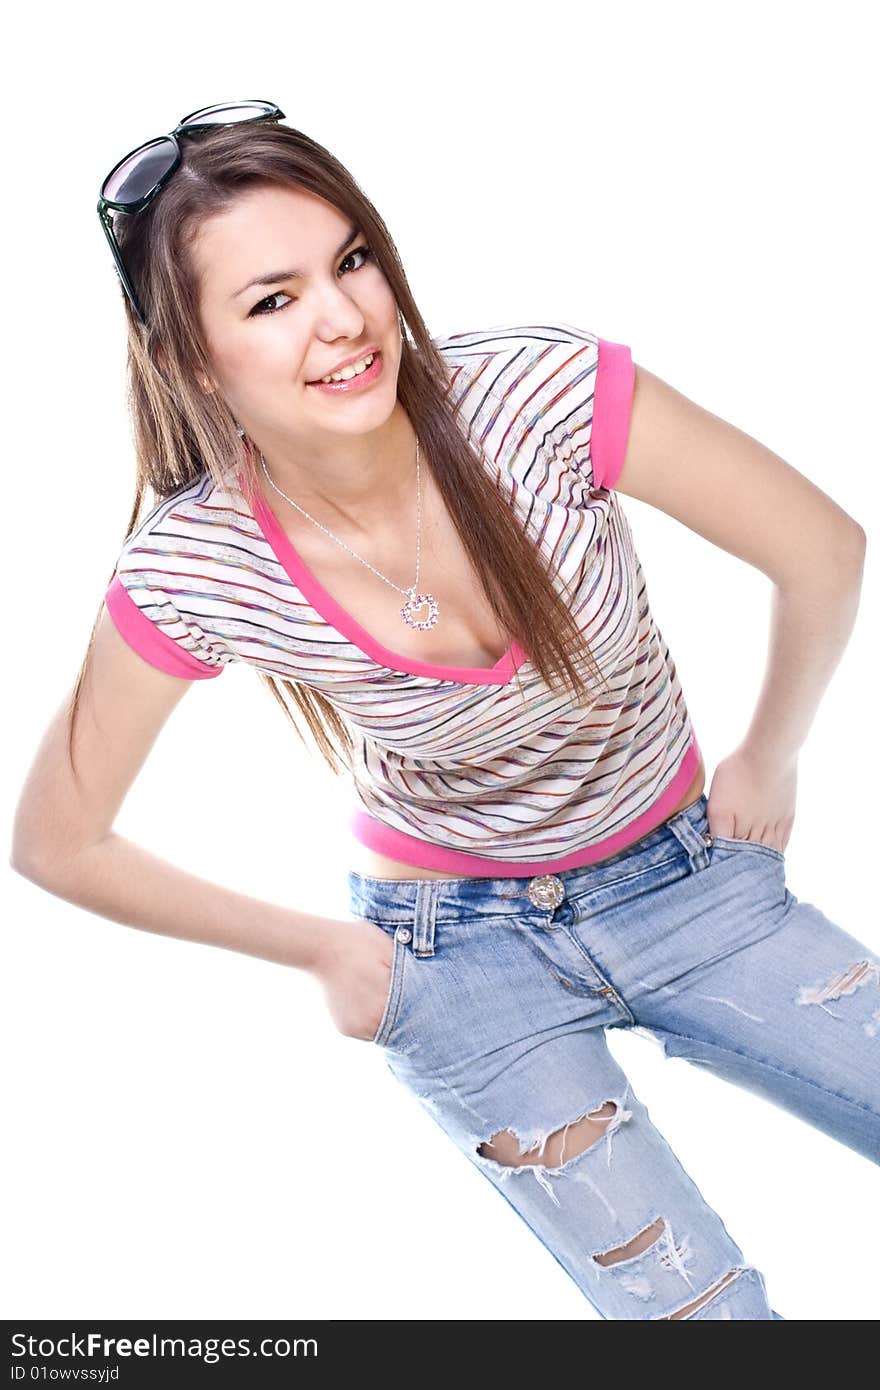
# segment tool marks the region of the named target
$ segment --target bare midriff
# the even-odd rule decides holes
[[[457,873],[446,870],[437,871],[397,860],[383,855],[356,841],[355,850],[351,867],[356,871],[372,877],[401,878],[434,878],[483,877],[488,875],[477,873]],[[692,781],[675,806],[664,819],[669,820],[682,809],[700,796],[705,786],[705,765],[701,757]],[[603,862],[601,858],[590,862],[595,863]],[[489,877],[499,876],[493,872]]]

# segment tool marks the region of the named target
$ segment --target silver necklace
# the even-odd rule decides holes
[[[351,549],[348,545],[280,489],[269,473],[262,452],[258,451],[265,476],[275,491],[353,556],[399,592],[406,595],[407,601],[399,610],[404,622],[411,628],[421,630],[432,628],[439,619],[439,606],[435,597],[429,593],[418,593],[420,558],[421,504],[420,489],[420,451],[418,438],[416,439],[417,493],[417,550],[415,583],[407,589],[399,586]],[[424,617],[416,618],[416,612],[424,607],[427,611]]]

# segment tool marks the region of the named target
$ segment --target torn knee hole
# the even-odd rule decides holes
[[[667,1320],[683,1318],[706,1303],[729,1284],[742,1271],[739,1269],[729,1270],[725,1276],[696,1299],[692,1301],[674,1313],[669,1315]]]
[[[849,994],[871,982],[880,985],[880,964],[864,958],[843,970],[826,983],[816,986],[803,986],[800,991],[797,1003],[802,1004],[823,1004]]]
[[[624,1245],[608,1251],[593,1255],[594,1260],[601,1265],[607,1266],[641,1253],[658,1239],[664,1227],[664,1221],[662,1217],[658,1217],[651,1225],[639,1233]]]
[[[618,1109],[618,1102],[611,1100],[604,1103],[600,1108],[585,1115],[538,1140],[524,1151],[513,1129],[500,1131],[478,1146],[478,1153],[507,1166],[540,1165],[560,1166],[569,1159],[591,1147],[603,1136]]]

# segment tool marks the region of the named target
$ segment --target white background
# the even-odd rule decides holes
[[[432,333],[558,318],[630,345],[635,360],[780,453],[862,523],[870,540],[857,626],[804,745],[786,882],[875,951],[880,949],[875,858],[877,758],[869,661],[880,605],[874,544],[877,500],[876,55],[865,4],[445,4],[431,11],[369,1],[306,7],[293,5],[102,7],[18,10],[7,101],[3,284],[8,393],[5,414],[5,790],[2,812],[9,842],[15,799],[44,728],[72,683],[129,517],[135,466],[124,402],[123,320],[117,282],[94,208],[103,174],[125,153],[204,103],[265,96],[345,162],[386,219]],[[56,898],[6,868],[4,969],[6,1317],[358,1317],[372,1319],[588,1319],[596,1315],[553,1257],[386,1070],[381,1052],[336,1032],[313,977],[251,957],[126,928]],[[878,1168],[788,1113],[662,1052],[646,1037],[613,1033],[610,1044],[658,1126],[767,1283],[773,1305],[788,1319],[853,1320],[877,1317]],[[304,749],[253,672],[232,667],[219,682],[196,682],[169,722],[125,804],[116,829],[181,866],[243,892],[330,916],[347,917],[347,787]],[[653,509],[624,497],[658,622],[674,654],[709,772],[744,733],[764,670],[771,586],[764,576]]]

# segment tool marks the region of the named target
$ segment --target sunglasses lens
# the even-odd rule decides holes
[[[247,120],[263,114],[270,114],[275,108],[271,103],[260,101],[246,101],[236,105],[222,104],[204,108],[192,113],[182,121],[181,125],[193,124],[208,125],[234,123]]]
[[[165,137],[161,138],[131,155],[107,177],[101,191],[102,197],[112,202],[125,202],[134,203],[147,195],[157,183],[175,164],[177,153],[174,143]]]

